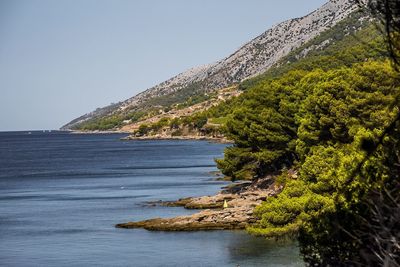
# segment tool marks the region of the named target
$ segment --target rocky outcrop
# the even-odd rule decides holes
[[[276,195],[282,188],[275,184],[272,175],[262,179],[260,179],[252,183],[245,183],[235,184],[218,193],[217,195],[200,197],[186,198],[170,202],[152,202],[147,205],[180,206],[189,209],[205,209],[192,215],[180,216],[172,218],[156,218],[142,221],[117,224],[116,227],[121,228],[142,228],[153,231],[186,231],[209,230],[238,229],[244,229],[247,225],[256,221],[256,219],[253,215],[254,208],[267,198]],[[223,207],[226,200],[227,207]]]
[[[168,219],[158,218],[137,222],[132,222],[115,225],[119,228],[143,228],[152,231],[188,231],[213,230],[244,229],[249,222],[255,221],[250,212],[246,209],[227,209],[218,211],[206,210],[191,216],[182,216]]]

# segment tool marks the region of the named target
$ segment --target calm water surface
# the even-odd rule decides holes
[[[120,141],[121,135],[83,135],[58,132],[47,133],[37,132],[2,132],[0,136],[0,266],[239,266],[302,266],[296,244],[279,244],[252,237],[241,231],[219,231],[184,233],[149,232],[141,229],[130,230],[114,228],[115,223],[159,217],[167,217],[193,213],[182,208],[162,207],[149,207],[144,205],[147,201],[162,200],[172,200],[183,197],[215,194],[225,182],[215,182],[211,172],[216,170],[213,158],[221,157],[225,145],[190,141]]]

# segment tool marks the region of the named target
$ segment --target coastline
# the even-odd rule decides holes
[[[231,141],[223,137],[217,137],[199,136],[195,135],[175,136],[163,136],[159,135],[149,136],[142,136],[138,137],[130,135],[128,136],[120,139],[129,141],[130,140],[191,140],[206,141],[229,144],[233,143],[233,141]]]
[[[275,183],[275,177],[270,175],[252,182],[249,181],[245,182],[235,183],[224,188],[215,195],[211,196],[193,197],[184,198],[174,201],[160,201],[148,202],[147,205],[152,206],[181,207],[186,209],[199,210],[197,213],[169,218],[155,218],[139,221],[128,222],[116,224],[115,227],[128,229],[141,228],[151,231],[194,231],[217,230],[237,230],[244,229],[251,224],[257,222],[257,218],[253,214],[254,208],[270,197],[276,196],[282,190],[282,186]],[[292,172],[292,176],[297,176],[296,172]]]
[[[124,141],[140,141],[155,140],[153,141],[162,140],[191,140],[206,141],[225,144],[231,144],[234,142],[224,137],[214,137],[194,135],[171,136],[163,136],[159,135],[147,136],[142,136],[138,137],[132,135],[132,132],[116,130],[112,131],[102,131],[98,130],[94,131],[69,130],[65,130],[73,134],[125,134],[128,136],[119,138]]]

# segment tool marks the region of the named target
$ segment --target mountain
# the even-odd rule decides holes
[[[62,130],[78,129],[89,122],[110,116],[157,109],[168,107],[174,104],[182,103],[193,97],[207,94],[257,75],[266,71],[288,54],[319,35],[347,17],[358,8],[351,0],[331,0],[317,10],[303,17],[288,20],[278,24],[244,45],[231,55],[215,63],[190,69],[125,101],[95,110],[72,121],[61,128]],[[113,128],[114,123],[109,126]]]

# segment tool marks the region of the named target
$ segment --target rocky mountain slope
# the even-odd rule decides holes
[[[117,113],[143,110],[152,106],[164,106],[168,103],[178,103],[188,96],[208,93],[223,88],[264,72],[292,51],[311,40],[327,29],[332,27],[355,11],[357,7],[352,0],[331,0],[315,11],[303,17],[289,20],[281,23],[273,27],[244,45],[231,55],[213,64],[193,68],[122,102],[105,107],[84,115],[63,126],[62,129],[73,129],[88,121]]]

